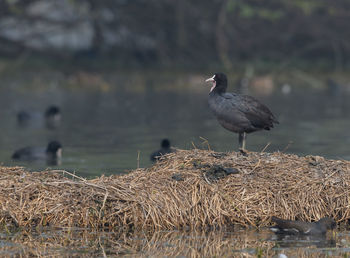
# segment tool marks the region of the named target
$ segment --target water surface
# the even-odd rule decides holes
[[[165,74],[157,82],[157,75],[141,77],[136,80],[128,80],[128,77],[117,77],[110,80],[108,86],[90,87],[88,81],[80,82],[79,87],[71,84],[71,80],[65,79],[54,85],[49,78],[41,79],[39,86],[28,85],[26,80],[7,81],[0,89],[0,127],[2,134],[0,138],[0,159],[4,165],[23,165],[33,170],[44,169],[48,166],[44,163],[15,163],[9,158],[15,149],[29,145],[44,146],[51,140],[59,140],[64,147],[62,164],[56,167],[85,176],[123,173],[138,166],[145,167],[152,165],[148,156],[159,147],[160,141],[164,138],[169,138],[173,146],[184,149],[197,148],[209,148],[216,151],[232,151],[238,149],[238,135],[221,128],[207,106],[207,97],[210,86],[204,83],[205,75],[183,76],[181,82],[173,81],[173,77]],[[280,122],[273,130],[256,132],[248,135],[247,148],[252,151],[281,151],[303,155],[309,154],[341,159],[349,159],[350,155],[347,147],[350,142],[348,131],[349,126],[350,104],[347,94],[331,94],[325,90],[297,89],[292,88],[292,92],[286,95],[282,94],[277,84],[272,94],[265,96],[260,96],[251,91],[250,93],[269,106]],[[19,110],[28,110],[40,115],[51,103],[60,106],[62,110],[62,122],[60,127],[55,130],[48,130],[39,118],[30,126],[24,128],[17,125],[16,115]],[[235,89],[230,87],[231,92]]]
[[[258,231],[251,229],[239,229],[231,231],[191,232],[165,231],[148,233],[144,232],[133,233],[121,232],[96,232],[85,229],[67,228],[63,229],[50,229],[28,232],[22,231],[14,233],[8,233],[4,232],[0,234],[0,256],[50,256],[109,257],[113,256],[134,257],[278,257],[281,253],[289,257],[346,257],[349,251],[350,239],[349,231],[332,235],[330,231],[327,236],[278,236],[266,229]]]
[[[41,76],[35,80],[8,78],[0,86],[0,159],[3,165],[22,165],[32,170],[44,169],[49,166],[44,163],[24,163],[11,161],[10,157],[15,149],[30,145],[39,146],[46,146],[49,140],[59,140],[63,145],[63,155],[62,164],[53,168],[64,169],[86,177],[123,173],[136,168],[151,166],[149,155],[159,147],[160,141],[167,137],[175,147],[184,149],[199,148],[209,148],[216,151],[230,151],[238,149],[238,136],[222,128],[211,113],[206,102],[210,86],[204,83],[205,75],[185,75],[174,81],[174,74],[157,74],[151,75],[124,75],[112,77],[105,81],[102,75],[81,79],[64,78],[59,80]],[[20,231],[15,233],[4,232],[0,233],[0,255],[15,256],[25,255],[44,256],[168,256],[242,257],[271,256],[282,254],[295,257],[345,256],[349,250],[349,232],[338,232],[336,236],[328,236],[324,238],[280,238],[265,229],[261,231],[238,229],[231,232],[156,232],[152,233],[94,232],[84,229],[46,229],[41,231],[27,232]],[[248,135],[247,148],[252,151],[280,151],[302,155],[310,154],[340,159],[350,159],[348,148],[350,141],[348,130],[350,126],[350,103],[346,91],[334,94],[326,90],[319,90],[292,88],[291,94],[282,94],[278,84],[272,94],[258,95],[253,91],[249,92],[268,105],[280,122],[273,130],[258,132]],[[52,104],[60,106],[62,110],[62,123],[56,130],[46,129],[42,116],[45,109]],[[36,113],[37,118],[30,126],[24,127],[19,126],[16,120],[16,114],[21,110],[26,110]]]

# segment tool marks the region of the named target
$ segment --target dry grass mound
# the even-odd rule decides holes
[[[301,157],[280,153],[249,153],[247,157],[237,153],[219,153],[201,150],[180,150],[166,156],[152,168],[134,170],[126,175],[106,177],[102,176],[91,180],[87,180],[62,171],[29,172],[20,167],[0,167],[0,223],[5,226],[11,225],[25,227],[31,226],[86,227],[96,228],[157,229],[201,229],[231,226],[236,224],[256,227],[269,225],[271,215],[292,219],[315,220],[325,216],[334,217],[338,222],[343,221],[347,222],[350,217],[350,161],[329,160],[316,156]]]

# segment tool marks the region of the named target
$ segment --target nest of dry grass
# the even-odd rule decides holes
[[[29,172],[20,167],[0,167],[0,224],[24,227],[32,226],[85,227],[95,228],[158,229],[201,229],[225,227],[235,225],[252,226],[256,227],[269,225],[271,215],[290,219],[315,220],[325,216],[334,217],[338,222],[343,221],[347,222],[350,217],[350,162],[339,160],[329,160],[316,156],[301,157],[282,153],[249,153],[248,157],[237,153],[219,153],[201,150],[180,150],[166,156],[151,168],[132,171],[127,175],[103,176],[90,180],[75,176],[64,171]]]

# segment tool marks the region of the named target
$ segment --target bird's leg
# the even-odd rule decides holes
[[[243,139],[242,148],[245,152],[246,150],[246,134],[244,131],[243,135]]]
[[[240,149],[239,149],[242,154],[245,155],[247,154],[245,147],[246,145],[246,134],[244,131],[243,133],[239,133],[239,141]]]
[[[239,133],[239,145],[240,147],[238,148],[242,149],[243,145],[243,133]]]

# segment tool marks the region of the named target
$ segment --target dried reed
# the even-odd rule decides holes
[[[108,228],[141,229],[153,230],[160,229],[197,229],[220,228],[232,225],[238,225],[259,227],[268,225],[272,215],[290,219],[315,220],[325,216],[334,217],[338,222],[350,220],[350,162],[339,160],[329,160],[316,156],[302,157],[280,153],[251,153],[246,157],[236,153],[216,153],[212,151],[196,150],[180,150],[165,156],[151,168],[135,170],[126,175],[102,176],[91,180],[87,180],[64,171],[29,172],[20,167],[0,167],[0,223],[5,226],[18,226],[22,227],[41,226]],[[239,172],[227,175],[216,167],[234,169]]]

